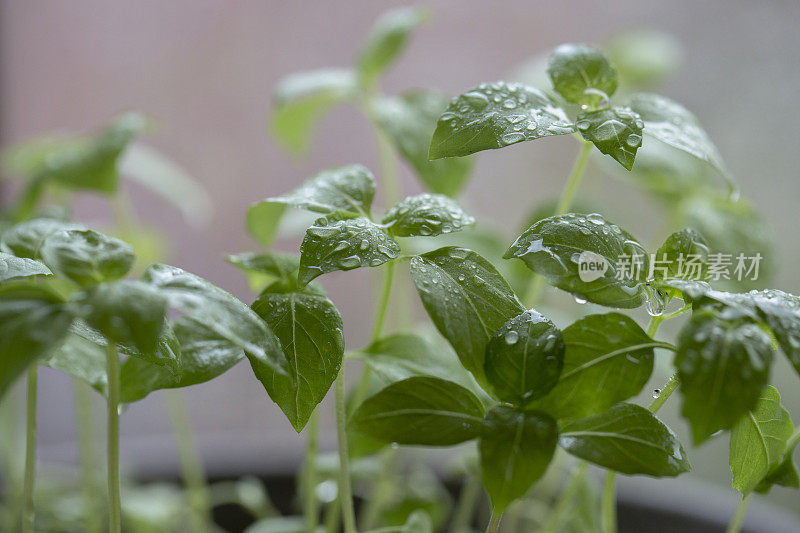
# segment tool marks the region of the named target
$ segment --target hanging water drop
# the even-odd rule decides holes
[[[518,341],[519,337],[518,333],[516,331],[512,330],[506,333],[504,338],[506,343],[509,345],[513,345],[514,344]]]

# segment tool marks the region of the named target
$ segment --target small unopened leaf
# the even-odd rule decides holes
[[[748,319],[737,317],[727,318],[714,310],[706,309],[693,313],[691,322],[685,326],[680,335],[675,363],[678,368],[681,381],[680,389],[683,396],[682,414],[691,424],[694,443],[699,444],[719,430],[730,429],[741,417],[754,408],[768,380],[773,348],[770,336],[757,324]]]
[[[453,200],[445,195],[424,193],[419,195],[409,197],[392,207],[384,217],[382,223],[387,226],[392,235],[403,237],[416,236],[435,236],[460,230],[475,223],[475,218],[469,215]]]
[[[278,82],[273,95],[273,110],[270,121],[270,130],[287,151],[297,155],[307,152],[315,127],[320,118],[336,104],[350,100],[356,93],[356,75],[351,69],[335,68],[322,69],[291,74]]]
[[[549,59],[547,71],[556,91],[568,101],[573,103],[596,106],[613,95],[617,87],[617,73],[603,53],[594,47],[583,44],[564,44],[557,47]]]
[[[630,234],[597,213],[587,215],[571,213],[540,220],[520,235],[507,251],[503,258],[519,258],[533,271],[545,277],[550,284],[571,293],[577,298],[609,307],[634,308],[644,303],[647,298],[647,291],[644,283],[649,269],[649,258],[643,247]]]
[[[373,113],[378,124],[394,145],[399,153],[414,170],[426,188],[432,192],[454,197],[460,193],[471,173],[475,158],[466,157],[429,160],[429,149],[432,136],[440,116],[447,108],[450,99],[436,93],[418,90],[406,93],[398,97],[385,97],[374,100],[372,104]]]
[[[301,292],[279,289],[274,291],[269,288],[260,294],[251,307],[267,324],[279,340],[286,359],[283,375],[276,373],[271,366],[255,363],[253,369],[257,377],[265,386],[270,396],[279,406],[297,431],[301,431],[316,407],[324,398],[337,376],[341,367],[344,349],[342,318],[333,303],[324,296],[309,291]]]
[[[396,59],[402,52],[406,45],[410,35],[416,28],[427,20],[429,15],[428,9],[420,6],[399,7],[386,12],[377,20],[369,34],[357,62],[360,81],[365,86],[371,85]]]
[[[640,93],[632,96],[626,104],[640,115],[645,124],[644,134],[690,154],[695,157],[708,163],[720,172],[726,174],[725,166],[718,151],[693,114],[681,105],[665,97],[648,93]]]
[[[10,282],[0,285],[0,355],[0,397],[25,369],[38,358],[46,355],[61,342],[74,318],[73,310],[57,295],[44,287],[24,282]]]
[[[586,141],[593,143],[601,153],[609,155],[628,170],[632,169],[637,151],[642,143],[642,133],[644,124],[639,115],[627,108],[619,107],[615,107],[591,111],[583,111],[578,114],[576,121],[576,126]]]
[[[496,397],[503,401],[519,406],[523,406],[547,394],[557,384],[563,366],[565,347],[561,332],[552,322],[536,311],[529,310],[509,320],[493,335],[486,348],[485,370],[487,379]]]
[[[523,496],[530,488],[545,472],[552,458],[558,438],[558,428],[555,420],[543,413],[518,411],[504,406],[498,406],[488,412],[484,423],[486,428],[479,442],[480,459],[483,483],[491,499],[494,513],[502,512],[511,502]]]
[[[431,141],[429,159],[467,155],[484,150],[502,148],[506,146],[547,136],[569,134],[575,132],[575,126],[557,102],[539,90],[516,83],[497,82],[490,84],[482,84],[454,98],[439,120]]]
[[[432,377],[414,377],[392,384],[364,401],[353,416],[351,422],[356,430],[367,435],[384,441],[410,445],[449,446],[478,437],[483,429],[483,407],[478,398],[466,389],[450,381]]]
[[[489,262],[474,251],[455,247],[446,247],[411,258],[410,267],[411,278],[426,310],[439,331],[452,345],[465,368],[470,371],[481,385],[487,385],[484,367],[486,346],[495,332],[509,320],[525,310],[505,280]]]
[[[346,218],[339,216],[321,217],[308,229],[301,245],[301,256],[298,280],[301,286],[306,284],[318,276],[329,272],[350,270],[361,267],[376,267],[399,256],[400,248],[384,227],[373,222],[366,217]]]
[[[0,282],[29,277],[43,275],[51,275],[52,273],[48,267],[39,261],[28,258],[23,258],[10,254],[0,252]]]
[[[732,428],[730,440],[730,455],[729,462],[733,476],[733,487],[746,495],[756,488],[773,470],[780,466],[786,449],[787,441],[794,429],[788,411],[780,404],[781,398],[778,390],[771,386],[767,386],[762,393],[755,408],[742,417]]]
[[[82,286],[90,286],[101,282],[114,280],[124,277],[130,269],[135,259],[133,248],[128,244],[118,239],[106,236],[91,230],[60,230],[47,237],[40,251],[43,262],[55,273],[69,279]]]
[[[559,419],[587,417],[603,412],[619,402],[629,399],[640,392],[653,373],[654,349],[664,345],[649,337],[634,320],[620,313],[590,315],[580,319],[563,330],[562,335],[565,346],[563,369],[557,385],[541,400],[530,407],[544,411]]]
[[[647,409],[634,404],[620,403],[603,413],[592,417],[572,421],[563,425],[559,437],[559,445],[571,454],[608,469],[625,474],[642,474],[658,477],[674,477],[691,469],[684,450],[674,433]]]
[[[323,171],[308,180],[292,192],[281,196],[266,199],[262,203],[279,204],[321,213],[334,213],[339,211],[359,215],[368,216],[375,192],[375,180],[371,172],[361,165],[348,165]],[[260,205],[256,204],[251,209]]]
[[[277,252],[257,253],[252,251],[228,256],[226,261],[244,271],[248,278],[251,289],[259,292],[270,283],[277,280],[288,282],[296,279],[298,268],[299,270],[300,259],[298,255]]]

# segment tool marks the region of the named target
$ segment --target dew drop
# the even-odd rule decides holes
[[[584,298],[578,295],[574,295],[574,298],[575,302],[582,305],[587,303],[587,300]]]
[[[513,345],[514,344],[519,340],[519,336],[517,332],[513,330],[511,330],[506,333],[504,338],[506,343],[509,345]]]
[[[653,398],[657,398],[659,397],[661,393],[661,389],[656,388],[656,389],[653,390],[652,396]]]

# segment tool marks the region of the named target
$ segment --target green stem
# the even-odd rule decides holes
[[[370,344],[376,342],[380,337],[384,326],[393,286],[395,267],[395,261],[390,261],[386,264],[381,296],[376,312],[376,317],[371,335]]]
[[[27,376],[26,423],[25,465],[23,489],[23,504],[22,527],[23,533],[33,533],[35,521],[33,493],[35,474],[37,421],[37,397],[38,363],[34,362],[28,369]]]
[[[379,476],[374,485],[372,492],[372,497],[364,503],[363,518],[361,522],[363,530],[371,530],[375,528],[380,517],[380,513],[391,500],[394,493],[395,482],[394,475],[396,462],[399,449],[394,446],[389,446],[383,453],[381,459]]]
[[[184,393],[179,390],[167,391],[167,406],[176,444],[183,477],[190,505],[194,512],[196,520],[196,530],[205,532],[211,530],[213,521],[211,514],[210,497],[208,493],[206,477],[201,457],[196,445],[195,437],[191,425],[191,419]]]
[[[86,533],[98,533],[102,529],[100,519],[101,514],[96,507],[97,500],[95,472],[96,470],[93,425],[93,418],[91,398],[91,391],[88,385],[74,377],[72,384],[77,426],[79,454],[85,509],[84,514]]]
[[[460,493],[454,516],[452,530],[453,533],[463,533],[469,530],[475,510],[477,501],[480,497],[482,488],[480,480],[476,476],[468,475],[465,478],[464,484]]]
[[[340,467],[339,488],[338,492],[344,521],[344,533],[357,533],[354,507],[352,494],[349,464],[349,457],[346,426],[347,422],[346,403],[346,397],[343,366],[336,380],[335,388],[336,417]]]
[[[318,501],[316,495],[316,475],[318,448],[318,415],[315,409],[311,415],[308,424],[305,462],[304,483],[304,516],[308,533],[315,533],[319,517]]]
[[[680,383],[680,379],[677,373],[674,373],[661,390],[657,397],[652,401],[648,408],[652,413],[656,413],[664,404],[671,395],[676,389]]]
[[[570,481],[560,496],[553,511],[544,528],[544,533],[556,533],[564,515],[569,509],[572,498],[579,489],[583,477],[588,468],[588,463],[582,460],[578,465]]]
[[[121,525],[120,481],[119,468],[119,414],[120,380],[119,359],[114,342],[109,342],[106,349],[108,390],[107,399],[108,422],[107,427],[107,458],[109,521],[109,533],[121,533]]]
[[[486,533],[496,533],[499,529],[500,524],[502,517],[502,513],[497,513],[493,512],[488,525],[487,526]]]
[[[326,506],[325,515],[325,533],[339,533],[340,528],[341,506],[338,496]]]
[[[743,524],[747,509],[750,500],[751,494],[744,496],[738,505],[735,513],[725,533],[739,533]]]
[[[615,471],[608,471],[606,475],[602,500],[601,530],[604,533],[615,533],[617,528],[616,523]]]
[[[564,189],[558,201],[554,215],[561,215],[567,213],[571,207],[576,193],[582,180],[591,150],[593,145],[584,141],[569,175]],[[540,297],[545,285],[545,279],[539,275],[535,275],[530,284],[525,299],[531,307],[535,305]]]

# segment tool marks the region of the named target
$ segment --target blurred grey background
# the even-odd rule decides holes
[[[369,126],[355,110],[341,106],[323,120],[308,160],[292,161],[270,139],[265,126],[272,87],[283,76],[294,71],[350,64],[372,23],[383,10],[402,2],[303,2],[199,0],[139,0],[132,2],[97,0],[3,0],[0,15],[0,136],[4,146],[50,130],[92,130],[123,109],[137,109],[158,118],[161,127],[146,139],[204,184],[215,202],[214,222],[203,229],[189,228],[174,209],[148,193],[130,186],[135,210],[144,221],[161,229],[173,245],[166,260],[214,281],[249,302],[252,297],[238,272],[222,260],[225,254],[254,248],[244,229],[244,212],[253,201],[288,190],[323,167],[358,161],[377,171],[377,157]],[[565,41],[605,42],[618,31],[636,28],[658,29],[676,37],[684,50],[679,72],[656,90],[684,104],[698,115],[748,197],[764,215],[777,242],[775,287],[800,293],[797,215],[800,196],[797,149],[800,144],[800,33],[800,2],[728,0],[505,2],[431,1],[434,20],[415,35],[405,55],[383,81],[387,93],[427,86],[452,95],[484,81],[500,79],[519,64]],[[215,381],[187,391],[203,455],[212,474],[289,468],[300,457],[301,441],[244,364]],[[511,235],[534,203],[559,192],[577,149],[570,138],[554,138],[481,154],[462,201],[477,215],[487,214]],[[151,474],[176,464],[163,397],[160,392],[131,407],[122,420],[122,451],[128,469]],[[69,380],[46,370],[40,379],[40,459],[70,463],[75,457]],[[658,213],[640,192],[605,175],[595,166],[585,180],[584,196],[596,195],[616,221],[650,244],[663,237]],[[328,275],[323,281],[344,316],[349,349],[364,344],[371,320],[367,272]],[[725,502],[732,509],[737,497],[730,487],[725,438],[690,451],[696,471],[691,477],[727,487]],[[800,423],[800,381],[783,363],[774,372],[785,402]],[[76,218],[101,221],[111,216],[106,202],[87,196],[79,201]],[[770,500],[800,513],[800,496],[777,487]],[[677,419],[678,398],[665,408],[664,417],[685,437],[687,428]],[[332,445],[332,411],[327,406],[323,420],[327,444]],[[405,168],[403,193],[419,192],[419,186]],[[652,384],[662,383],[668,372],[664,364]]]

